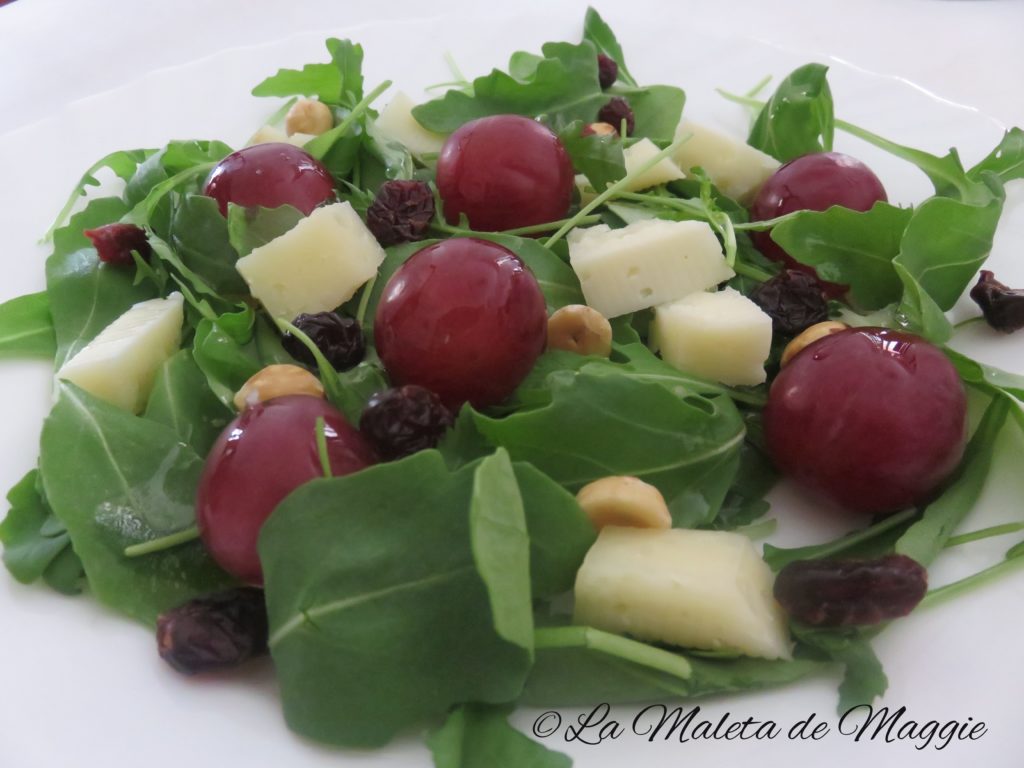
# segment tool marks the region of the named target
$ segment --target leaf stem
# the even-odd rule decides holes
[[[431,228],[450,235],[467,236],[497,234],[513,236],[533,235],[553,231],[572,219],[562,219],[556,221],[500,231],[480,231],[453,226],[442,222],[431,223]],[[598,223],[602,218],[598,215],[590,215],[578,220],[575,226]]]
[[[364,325],[364,320],[368,307],[369,301],[379,275],[379,272],[373,275],[368,282],[364,285],[357,310],[356,316],[356,320],[360,327]]]
[[[983,570],[954,582],[929,591],[918,605],[917,609],[932,607],[973,589],[987,584],[996,580],[1002,576],[1024,567],[1024,552],[1015,552],[1011,550],[1008,554],[1008,558]]]
[[[323,416],[318,416],[316,420],[315,436],[319,459],[324,477],[329,479],[333,477],[331,469],[327,443],[326,426],[325,420]]]
[[[627,188],[634,180],[677,151],[679,147],[692,138],[692,134],[684,134],[629,173],[599,194],[573,217],[569,219],[544,243],[545,247],[550,248],[576,226],[594,210]]]
[[[364,97],[337,126],[311,140],[304,145],[302,148],[317,159],[321,161],[337,140],[346,134],[349,129],[367,110],[372,103],[385,91],[392,86],[392,81],[385,80]]]
[[[1006,534],[1018,532],[1024,530],[1024,523],[1007,523],[986,528],[971,532],[950,537],[943,546],[947,548]]]
[[[140,557],[170,549],[192,541],[199,538],[199,530],[197,524],[190,527],[162,537],[126,547],[124,551],[124,556],[130,558]]]

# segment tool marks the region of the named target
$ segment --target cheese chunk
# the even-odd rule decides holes
[[[353,296],[360,287],[375,275],[385,256],[384,251],[348,202],[319,207],[289,231],[251,252],[236,263],[236,267],[249,286],[251,292],[273,316],[290,320],[299,314],[333,310]]]
[[[301,148],[307,143],[313,139],[317,138],[314,134],[296,133],[290,136],[284,131],[277,127],[269,125],[263,125],[249,140],[246,146],[268,143],[288,143]]]
[[[665,157],[648,170],[641,174],[626,185],[626,191],[637,191],[673,181],[685,178],[684,174],[671,158]],[[644,138],[623,151],[625,169],[627,176],[654,157],[660,150],[650,139]]]
[[[375,124],[382,135],[403,144],[415,155],[439,153],[447,136],[426,130],[416,120],[411,113],[415,103],[405,94],[399,91],[381,112]]]
[[[616,527],[605,527],[586,556],[575,583],[575,623],[643,640],[705,650],[727,650],[765,659],[790,659],[790,643],[785,617],[772,596],[773,575],[748,538],[732,532],[677,529],[662,530]]]
[[[735,273],[727,266],[719,241],[707,223],[695,221],[672,221],[653,219],[635,222],[615,231],[604,225],[574,230],[568,237],[570,262],[580,280],[587,303],[609,318],[673,301],[695,292],[703,291],[732,277]]]
[[[767,380],[764,364],[770,353],[772,337],[772,320],[752,301],[730,287],[716,293],[695,293],[675,302],[656,307],[650,333],[650,343],[666,362],[680,370],[729,385],[757,385]]]
[[[174,293],[164,299],[154,299],[136,304],[107,326],[102,332],[62,366],[56,375],[58,379],[72,382],[91,394],[111,404],[135,413],[142,411],[147,401],[159,368],[179,347],[184,315],[182,294]]]
[[[729,197],[748,204],[756,195],[761,186],[781,165],[777,160],[741,141],[708,127],[684,119],[677,128],[676,138],[689,133],[690,138],[677,149],[673,157],[678,166],[686,171],[701,166],[714,184]]]

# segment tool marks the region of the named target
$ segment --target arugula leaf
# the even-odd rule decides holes
[[[247,285],[235,266],[239,256],[229,239],[228,223],[220,213],[217,201],[209,197],[189,194],[182,197],[174,204],[168,244],[176,253],[184,265],[192,272],[200,276],[210,289],[221,295],[243,295],[248,293]]]
[[[56,340],[55,368],[59,367],[78,352],[110,323],[136,303],[156,297],[155,287],[147,283],[135,284],[133,270],[101,263],[83,231],[116,221],[126,210],[125,204],[116,197],[93,199],[83,211],[73,216],[67,226],[56,231],[53,236],[54,250],[46,262],[47,289]]]
[[[981,492],[990,470],[997,437],[1006,422],[1010,407],[1010,400],[1002,395],[993,399],[983,415],[982,420],[967,447],[959,470],[955,478],[938,499],[928,505],[919,521],[910,527],[895,544],[895,552],[912,558],[925,566],[929,565],[943,548],[946,542],[974,506]]]
[[[52,237],[55,230],[64,224],[71,212],[78,198],[85,195],[87,187],[101,185],[95,174],[106,168],[113,171],[116,176],[127,182],[136,172],[140,164],[157,151],[150,149],[115,151],[105,156],[92,165],[84,174],[70,195],[68,200],[43,238],[44,242]]]
[[[891,262],[900,252],[906,230],[915,212],[878,201],[868,212],[858,212],[837,205],[824,211],[804,211],[784,220],[771,229],[771,238],[796,260],[814,267],[820,277],[825,280],[850,286],[850,299],[857,308],[870,311],[879,309],[900,300],[903,286]]]
[[[622,142],[614,136],[582,135],[583,122],[574,121],[559,132],[559,138],[569,155],[575,170],[585,176],[595,190],[601,190],[625,176],[625,169]]]
[[[745,425],[731,400],[723,397],[702,397],[679,385],[674,392],[660,385],[616,375],[604,375],[586,371],[557,371],[549,377],[550,402],[497,419],[472,411],[476,428],[487,441],[506,448],[514,460],[527,461],[573,491],[588,482],[609,475],[635,475],[659,488],[667,500],[676,526],[683,527],[709,523],[715,516],[737,469]]]
[[[414,178],[415,166],[411,152],[401,143],[390,139],[380,132],[372,118],[367,117],[359,155],[359,185],[362,189],[375,193],[379,186],[388,180],[406,180]]]
[[[293,731],[328,743],[352,746],[374,746],[388,742],[397,732],[465,701],[500,703],[516,698],[531,664],[532,646],[525,526],[506,456],[450,473],[437,451],[423,451],[400,461],[382,464],[348,476],[315,480],[298,488],[276,509],[261,531],[260,544],[271,630],[271,650],[279,676],[286,718]],[[495,574],[493,564],[500,561],[512,566],[512,571]],[[480,569],[483,563],[492,563],[485,577]],[[344,500],[344,514],[338,514],[338,499]]]
[[[748,144],[784,162],[809,153],[832,151],[835,125],[832,95],[827,80],[828,66],[811,62],[796,69],[783,80],[759,113],[748,138]]]
[[[179,439],[190,447],[200,456],[206,456],[213,443],[233,416],[232,412],[213,394],[203,373],[196,364],[190,350],[182,349],[165,361],[158,372],[144,414],[145,418],[173,429]]]
[[[238,312],[221,314],[215,321],[205,318],[199,322],[195,332],[193,354],[196,364],[206,377],[209,387],[225,406],[233,409],[233,396],[249,378],[267,365],[278,363],[293,363],[293,359],[283,349],[278,333],[261,317],[257,317],[252,309],[248,307]]]
[[[953,364],[961,378],[964,382],[981,388],[991,394],[997,394],[1001,391],[1019,400],[1024,400],[1024,376],[1010,373],[997,368],[980,363],[950,348],[946,347],[944,351]]]
[[[128,181],[124,193],[124,201],[130,208],[134,208],[145,201],[160,185],[189,172],[219,161],[232,152],[231,147],[219,141],[190,140],[188,141],[173,141],[147,158]],[[137,222],[140,226],[150,224],[147,220]]]
[[[935,344],[942,344],[949,340],[953,334],[953,328],[950,322],[936,302],[924,289],[916,279],[901,263],[894,261],[893,266],[904,287],[903,296],[896,310],[895,319],[897,324],[917,333]]]
[[[252,95],[259,97],[284,97],[296,95],[317,97],[324,104],[351,107],[363,97],[362,63],[364,54],[361,46],[348,40],[330,38],[325,42],[331,57],[331,63],[306,64],[301,70],[281,69],[274,75],[265,79],[252,89]]]
[[[513,467],[521,496],[530,540],[529,567],[532,594],[534,598],[549,598],[570,591],[574,585],[576,574],[596,536],[593,525],[577,503],[575,497],[529,463],[517,462]]]
[[[906,270],[942,311],[950,310],[990,254],[995,231],[1002,211],[1004,196],[1001,185],[997,182],[986,183],[991,195],[981,203],[957,200],[939,196],[928,199],[916,209],[907,224],[895,262]]]
[[[629,72],[625,63],[623,51],[613,32],[610,27],[593,7],[588,7],[584,21],[583,39],[592,43],[597,51],[606,55],[615,61],[618,66],[618,81],[629,86],[634,86],[638,84]]]
[[[839,689],[839,700],[837,711],[841,714],[858,705],[869,704],[877,697],[883,696],[888,687],[888,679],[868,640],[868,635],[873,631],[856,628],[830,629],[818,629],[794,623],[792,629],[795,638],[800,643],[799,650],[804,655],[823,660],[831,660],[845,665],[845,674]]]
[[[596,701],[613,704],[690,698],[715,693],[762,688],[785,684],[828,669],[830,665],[816,660],[770,661],[743,657],[724,660],[708,660],[668,650],[588,627],[570,626],[537,629],[535,633],[536,660],[520,701],[530,706],[547,707],[593,706]]]
[[[197,541],[142,558],[124,558],[125,547],[163,537],[195,525],[194,500],[203,461],[168,428],[113,407],[66,383],[59,384],[57,404],[44,423],[41,443],[40,468],[43,489],[56,517],[66,526],[75,550],[82,561],[92,593],[106,605],[144,623],[153,623],[160,612],[192,598],[227,586],[232,581],[213,563],[201,543]]]
[[[653,85],[641,87],[628,87],[616,84],[604,93],[608,96],[620,96],[626,98],[634,113],[635,123],[633,138],[649,138],[653,141],[667,144],[674,140],[685,103],[685,92],[678,87],[664,85]]]
[[[52,359],[56,352],[56,339],[50,309],[48,295],[45,291],[13,298],[0,305],[0,359],[11,358],[37,357]]]
[[[232,203],[228,206],[227,224],[229,240],[239,257],[247,256],[253,250],[264,245],[292,229],[303,217],[302,212],[290,205],[285,205],[271,209],[258,206],[250,207],[239,206]]]
[[[995,173],[1003,183],[1024,178],[1024,130],[1018,127],[1014,127],[1005,133],[1000,143],[988,156],[967,172],[969,178],[976,181],[980,181],[986,173]]]
[[[431,751],[436,768],[494,768],[501,766],[520,768],[571,768],[572,760],[563,754],[551,751],[514,729],[508,722],[505,709],[475,705],[464,705],[453,710],[443,725],[428,736],[427,744]]]
[[[4,544],[3,561],[10,574],[20,583],[29,584],[47,576],[65,550],[70,550],[70,539],[65,528],[55,518],[47,506],[38,489],[38,470],[33,469],[9,491],[7,498],[10,508],[5,518],[0,524],[0,543]],[[75,580],[73,592],[79,592],[82,573],[79,565],[78,576]]]

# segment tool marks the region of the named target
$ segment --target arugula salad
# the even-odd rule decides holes
[[[1024,327],[1024,295],[984,269],[1010,184],[1024,179],[1024,131],[1014,127],[976,166],[902,145],[838,118],[825,65],[811,63],[728,99],[751,109],[748,136],[726,136],[689,112],[681,87],[637,83],[612,29],[590,8],[580,42],[551,42],[471,81],[457,71],[423,103],[362,77],[363,48],[352,40],[327,39],[328,61],[276,72],[252,89],[279,107],[240,149],[211,138],[110,153],[87,170],[47,235],[46,290],[0,304],[0,358],[53,360],[55,403],[43,426],[38,465],[12,488],[0,530],[4,564],[14,579],[93,599],[156,630],[159,655],[185,675],[225,669],[270,653],[290,729],[325,744],[368,749],[419,729],[440,768],[474,764],[564,766],[572,761],[517,732],[506,719],[516,705],[550,708],[684,699],[771,687],[841,670],[840,711],[883,695],[888,682],[870,642],[891,621],[971,590],[1024,565],[1024,542],[1010,542],[1004,561],[948,585],[928,585],[928,568],[949,547],[1024,531],[1020,520],[962,533],[988,475],[1001,431],[1024,430],[1024,378],[982,364],[946,346],[957,331],[946,314],[968,289],[988,325],[1007,334]],[[848,535],[796,549],[761,544],[784,516],[765,496],[785,476],[827,514],[848,520]],[[837,130],[857,137],[921,170],[935,193],[909,207],[890,203],[881,180],[860,160],[832,150]],[[107,175],[119,180],[117,195],[89,194]]]

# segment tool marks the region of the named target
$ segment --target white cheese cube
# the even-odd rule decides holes
[[[412,113],[414,103],[404,92],[398,92],[381,112],[376,121],[376,127],[381,134],[404,145],[415,155],[439,153],[447,136],[426,130],[417,122]]]
[[[672,159],[666,157],[659,161],[651,168],[634,179],[626,186],[626,191],[637,191],[673,181],[685,178],[684,174]],[[623,151],[625,169],[627,176],[645,163],[651,160],[660,150],[650,139],[644,138]]]
[[[748,538],[732,532],[677,529],[662,530],[616,527],[605,527],[588,553],[575,581],[575,623],[643,640],[705,650],[729,650],[755,657],[774,659],[790,659],[790,643],[785,616],[773,597],[773,575]]]
[[[70,381],[96,397],[125,410],[137,413],[144,408],[160,366],[179,348],[184,315],[182,294],[174,293],[164,299],[154,299],[136,304],[107,326],[102,332],[62,366],[56,375],[59,380]]]
[[[660,352],[664,360],[677,369],[729,385],[755,385],[766,381],[764,363],[770,352],[772,337],[772,320],[754,302],[734,289],[728,288],[716,293],[696,293],[672,303],[656,307],[650,333],[651,347]]]
[[[319,207],[289,231],[251,252],[236,263],[236,267],[249,286],[251,294],[259,300],[273,316],[290,320],[299,314],[333,310],[353,296],[360,287],[375,275],[386,253],[348,202]]]
[[[678,166],[686,171],[701,166],[714,184],[729,197],[744,203],[751,202],[762,185],[781,165],[777,160],[739,140],[708,127],[684,119],[677,128],[676,138],[689,133],[690,138],[677,149],[673,157]]]
[[[695,221],[672,221],[654,219],[635,222],[615,231],[604,225],[574,230],[568,237],[570,262],[578,277],[587,303],[610,319],[618,316],[675,300],[692,293],[705,290],[732,277],[734,273],[728,266],[718,239],[707,223]]]

